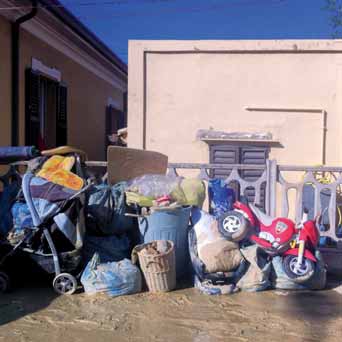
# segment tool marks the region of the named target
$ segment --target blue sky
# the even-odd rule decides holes
[[[333,31],[329,22],[329,14],[324,8],[326,0],[60,0],[70,10],[127,63],[127,48],[129,39],[293,39],[323,39],[332,37]]]

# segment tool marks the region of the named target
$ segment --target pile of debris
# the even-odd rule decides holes
[[[38,154],[34,148],[0,151],[0,160],[5,163],[23,159],[28,160],[26,172],[22,178],[13,167],[8,181],[2,178],[4,185],[1,200],[10,211],[0,211],[0,290],[8,291],[10,277],[15,270],[9,262],[15,254],[27,255],[48,273],[55,275],[53,286],[59,294],[70,294],[75,292],[81,283],[86,293],[103,292],[111,296],[130,294],[142,291],[145,282],[151,292],[169,291],[175,289],[179,279],[191,275],[195,287],[207,294],[229,294],[240,290],[259,291],[270,288],[293,289],[323,289],[326,284],[326,270],[322,257],[317,248],[319,236],[315,224],[304,216],[300,226],[285,218],[270,218],[253,205],[236,200],[237,196],[231,188],[220,179],[211,179],[208,184],[210,209],[208,213],[202,209],[206,195],[206,185],[201,180],[167,175],[167,157],[158,153],[110,146],[108,154],[108,176],[98,181],[87,173],[84,153],[74,148],[63,147]]]

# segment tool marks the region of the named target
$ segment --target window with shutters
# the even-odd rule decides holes
[[[33,145],[37,146],[41,149],[46,149],[67,144],[67,89],[65,85],[46,77],[41,74],[30,69],[26,69],[25,91],[26,97],[26,104],[25,141],[26,145]]]
[[[236,145],[223,143],[221,144],[214,144],[210,145],[210,163],[230,165],[233,164],[258,165],[265,165],[269,152],[269,147],[265,146],[241,145]],[[240,176],[247,181],[256,181],[262,174],[264,170],[240,170]],[[232,169],[216,169],[212,170],[211,177],[224,179],[228,177]],[[244,194],[248,201],[254,201],[255,195],[255,190],[252,188],[246,190]],[[265,189],[266,185],[264,183],[261,193],[261,205],[264,205],[265,201]],[[230,184],[235,190],[238,195],[240,191],[238,184]]]
[[[112,105],[108,105],[106,109],[105,132],[105,148],[106,152],[109,145],[120,145],[120,141],[117,136],[118,130],[127,126],[127,122],[126,117],[123,111],[117,109],[113,106]]]

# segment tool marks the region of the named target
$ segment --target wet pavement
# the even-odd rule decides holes
[[[103,295],[89,296],[85,294],[78,294],[71,296],[56,296],[50,288],[33,288],[19,290],[0,296],[0,342],[57,342],[126,341],[191,341],[195,342],[228,341],[286,341],[314,341],[342,341],[342,294],[335,290],[294,292],[270,291],[259,293],[239,293],[228,296],[215,297],[203,295],[193,288],[179,290],[166,294],[153,294],[145,293],[129,296],[110,298]]]

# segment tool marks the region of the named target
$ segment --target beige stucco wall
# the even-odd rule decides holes
[[[128,109],[129,146],[156,150],[167,154],[171,162],[205,162],[209,160],[208,145],[201,141],[196,140],[197,129],[210,129],[229,131],[266,131],[272,133],[274,139],[280,142],[281,147],[272,148],[271,157],[284,164],[320,164],[322,160],[323,122],[322,114],[305,110],[301,112],[294,112],[285,109],[321,109],[327,111],[327,136],[326,159],[328,165],[340,165],[342,161],[340,138],[341,132],[342,87],[342,41],[325,41],[129,41],[129,86]],[[271,111],[246,111],[245,106],[282,108],[286,110],[281,112]]]
[[[0,16],[0,119],[0,146],[9,145],[11,144],[11,61],[11,39],[10,41],[11,33],[11,28],[9,23]]]
[[[108,98],[112,98],[120,106],[119,110],[123,108],[123,93],[82,66],[33,36],[22,29],[21,42],[20,88],[20,143],[24,143],[25,119],[25,69],[31,66],[31,60],[33,57],[39,60],[49,67],[53,67],[59,70],[62,74],[62,80],[68,87],[68,144],[85,150],[88,154],[89,159],[96,160],[105,160],[104,146],[105,136],[105,115]]]
[[[56,68],[62,73],[62,81],[68,86],[68,144],[78,147],[86,151],[91,160],[105,160],[104,148],[105,134],[105,115],[108,99],[111,98],[119,108],[123,110],[123,92],[73,60],[37,38],[25,30],[21,28],[20,51],[20,73],[19,134],[20,144],[25,144],[25,69],[31,66],[31,61],[33,57],[39,60],[47,66]],[[0,136],[0,145],[11,145],[11,27],[9,21],[0,16],[0,111],[1,115]]]

